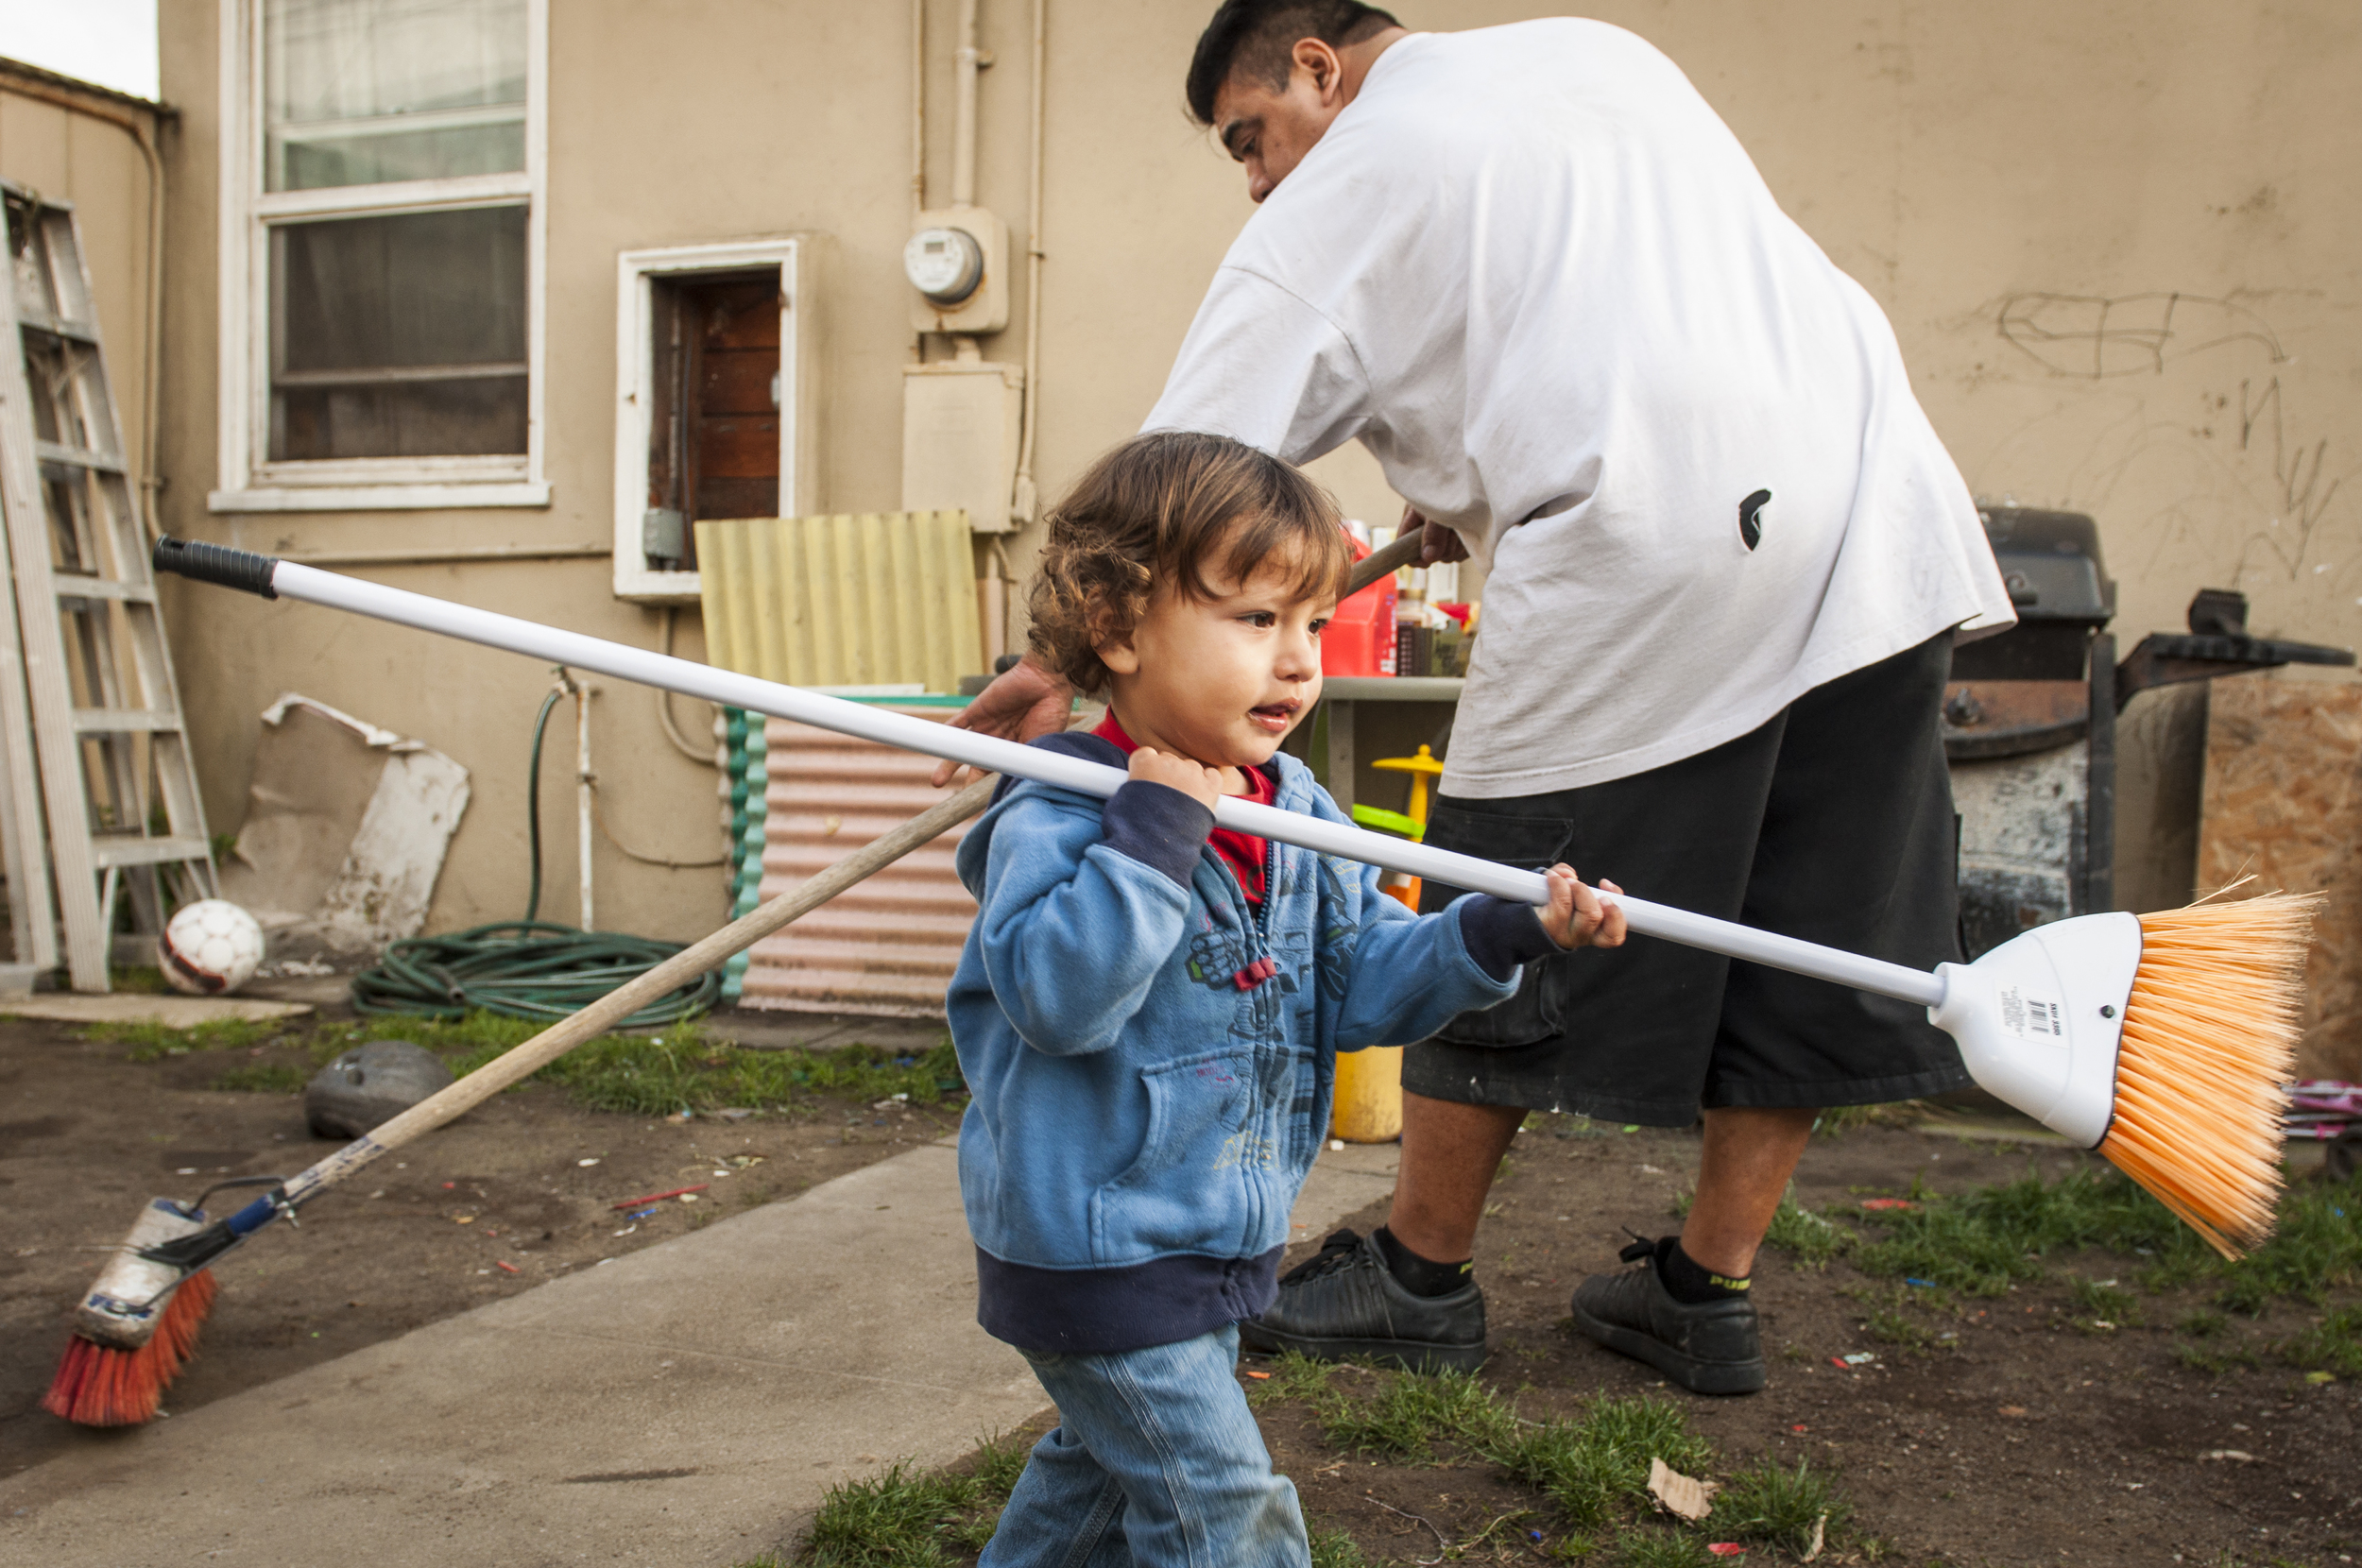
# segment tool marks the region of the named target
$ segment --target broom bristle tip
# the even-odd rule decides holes
[[[142,1424],[158,1414],[163,1391],[194,1354],[198,1333],[218,1291],[211,1270],[200,1270],[180,1283],[160,1317],[155,1332],[143,1347],[128,1351],[101,1345],[78,1335],[70,1338],[51,1386],[41,1403],[43,1410],[78,1424],[104,1427]]]
[[[2303,1004],[2303,971],[2319,895],[2273,894],[2140,915],[2144,950],[2125,1013],[2117,1065],[2114,1116],[2098,1150],[2182,1219],[2226,1257],[2235,1257],[2269,1237],[2281,1187],[2279,1150]]]

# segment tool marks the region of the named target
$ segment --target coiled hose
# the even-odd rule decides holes
[[[553,1021],[570,1014],[682,950],[682,946],[617,933],[595,932],[537,920],[542,870],[539,793],[541,749],[549,716],[567,688],[562,677],[543,702],[535,722],[529,765],[527,810],[532,878],[523,919],[491,923],[439,936],[401,939],[388,946],[377,965],[356,976],[351,987],[353,1006],[361,1014],[400,1014],[453,1019],[479,1010],[532,1021]],[[622,1028],[659,1027],[711,1008],[721,997],[721,978],[711,971],[625,1018]]]

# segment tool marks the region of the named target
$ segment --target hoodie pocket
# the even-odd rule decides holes
[[[1141,1080],[1149,1099],[1149,1121],[1138,1155],[1125,1170],[1093,1193],[1090,1214],[1094,1260],[1103,1265],[1129,1265],[1159,1253],[1230,1248],[1244,1235],[1251,1173],[1276,1167],[1280,1150],[1251,1123],[1255,1069],[1252,1052],[1221,1050],[1184,1057],[1143,1069]]]

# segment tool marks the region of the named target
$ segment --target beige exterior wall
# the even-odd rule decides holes
[[[152,143],[160,129],[156,109],[101,90],[84,90],[40,73],[26,73],[0,61],[0,177],[75,208],[120,413],[125,448],[136,473],[146,468],[142,412],[150,348],[147,332],[151,207],[150,167],[138,141],[142,128]]]
[[[1979,493],[2095,512],[2122,588],[2119,635],[2175,628],[2199,586],[2244,588],[2258,629],[2319,641],[2362,642],[2362,485],[2347,485],[2362,440],[2361,128],[2345,89],[2362,71],[2362,28],[2348,0],[2228,8],[2193,0],[1955,0],[1908,8],[1820,0],[1596,6],[1669,51],[1730,122],[1788,209],[1890,311],[1928,411]],[[173,530],[293,553],[579,545],[611,535],[616,252],[799,230],[830,235],[834,253],[818,284],[821,507],[850,512],[897,505],[907,298],[897,260],[909,217],[908,13],[899,6],[555,0],[549,39],[548,510],[220,517],[204,510],[214,469],[216,21],[206,0],[163,7],[164,95],[185,113],[172,171],[163,519]],[[1180,73],[1210,1],[1053,0],[1050,24],[1039,477],[1046,496],[1145,415],[1215,263],[1250,211],[1240,177],[1181,113]],[[547,674],[525,662],[307,609],[181,592],[170,603],[210,808],[224,827],[240,819],[257,710],[291,688],[429,740],[472,770],[476,793],[436,899],[437,929],[512,914],[522,902],[525,732]],[[663,741],[647,693],[609,687],[600,698],[597,745],[610,824],[639,849],[693,859],[713,851],[712,777]],[[614,601],[603,559],[366,568],[385,581],[652,645],[661,615]],[[1028,5],[986,0],[979,198],[1024,233]],[[681,937],[719,917],[719,874],[634,865],[601,844],[601,923]],[[931,197],[948,198],[953,0],[929,0]],[[546,775],[548,915],[573,918],[572,803],[563,765]],[[1463,28],[1539,14],[1544,8],[1474,0],[1405,1],[1412,26]],[[1395,509],[1369,460],[1351,451],[1320,465],[1356,514],[1386,521]],[[1022,290],[1010,331],[985,343],[987,358],[1021,357]],[[0,106],[0,162],[14,125]]]

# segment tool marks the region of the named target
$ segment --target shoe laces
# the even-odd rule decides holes
[[[1625,1226],[1625,1233],[1633,1237],[1632,1241],[1621,1249],[1618,1255],[1621,1262],[1636,1263],[1652,1257],[1658,1252],[1662,1242],[1657,1238],[1646,1237]]]
[[[1326,1237],[1318,1253],[1285,1275],[1279,1283],[1292,1285],[1322,1277],[1346,1267],[1361,1250],[1361,1237],[1351,1229],[1340,1229]]]

